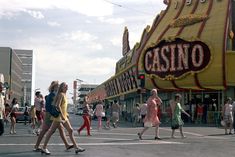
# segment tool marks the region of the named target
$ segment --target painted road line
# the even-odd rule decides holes
[[[138,138],[137,134],[123,133],[110,133],[112,132],[107,133],[103,132],[101,132],[92,135],[106,135],[123,136],[130,136],[134,138],[118,138],[100,137],[93,137],[95,136],[88,137],[84,135],[80,136],[76,136],[73,138],[78,139],[89,139],[112,140],[117,140],[121,141],[122,140],[124,141],[129,140],[138,139]],[[211,136],[199,134],[191,132],[183,132],[188,135],[194,135],[192,136],[187,136],[187,138],[193,139],[200,138],[215,139],[219,139],[226,140],[230,139],[230,136],[223,137],[217,136]],[[12,135],[8,134],[10,135],[4,135],[4,137],[37,137],[36,135],[30,134],[20,134]],[[144,134],[143,137],[154,137],[154,135],[152,134]],[[180,135],[179,137],[175,136],[178,137],[175,139],[181,139]],[[171,131],[169,130],[163,129],[166,131]],[[176,133],[179,133],[179,131],[176,131]],[[163,138],[166,138],[166,136],[163,136]],[[58,136],[60,135],[56,135],[54,136]],[[169,137],[170,139],[170,136]],[[196,137],[193,137],[194,136]]]
[[[192,135],[198,137],[196,138],[201,138],[216,139],[231,139],[228,137],[224,137],[214,136],[210,136],[196,133],[192,132],[188,132],[184,131],[185,134],[188,135]],[[137,134],[124,133],[120,133],[106,132],[98,132],[93,134],[100,135],[98,134],[105,135],[112,135],[127,136],[137,136]],[[171,132],[172,131],[171,129],[163,128],[159,128],[162,130]],[[153,135],[147,134],[142,135],[148,137],[152,137],[155,135],[151,134]],[[178,129],[177,131],[176,129],[176,133],[179,133]],[[190,136],[189,138],[194,138]],[[131,129],[133,128],[128,128]]]
[[[148,140],[143,140],[139,142],[130,142],[124,143],[126,142],[118,143],[113,142],[101,143],[79,143],[79,145],[88,146],[117,146],[124,145],[122,146],[127,145],[147,145],[162,144],[160,145],[165,144],[185,144],[187,143],[179,142],[166,141],[160,140],[162,141]],[[4,144],[0,144],[0,146],[31,146],[29,145],[34,146],[35,144],[36,143],[27,144],[11,143],[8,143]],[[56,146],[64,146],[64,143],[50,143],[47,145]]]
[[[186,132],[184,131],[185,134],[187,134],[200,137],[204,137],[205,135],[192,132]],[[163,130],[171,132],[172,130],[173,129],[161,128],[161,130]],[[177,132],[179,133],[179,130],[174,131]]]

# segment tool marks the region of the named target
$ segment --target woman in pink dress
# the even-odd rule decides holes
[[[98,120],[98,126],[97,127],[98,131],[100,131],[102,127],[102,117],[104,116],[103,113],[104,113],[103,109],[103,105],[101,100],[100,99],[99,104],[96,105],[95,114]]]
[[[158,140],[162,139],[159,136],[159,128],[160,122],[157,114],[158,112],[158,107],[161,105],[162,101],[158,96],[157,89],[152,89],[151,94],[147,101],[147,112],[146,116],[144,120],[144,129],[139,133],[138,134],[139,139],[142,140],[142,136],[145,131],[150,127],[154,126],[156,127],[155,134],[155,138],[153,139]]]

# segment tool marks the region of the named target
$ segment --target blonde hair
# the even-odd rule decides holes
[[[59,81],[52,81],[48,89],[49,91],[50,92],[54,92],[59,86]]]
[[[59,105],[57,104],[61,97],[62,97],[63,89],[63,88],[67,86],[68,85],[64,82],[62,82],[59,86],[57,93],[53,102],[55,103],[53,104]]]

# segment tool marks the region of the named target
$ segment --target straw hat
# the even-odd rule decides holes
[[[152,89],[151,92],[151,94],[155,93],[158,94],[157,89]]]

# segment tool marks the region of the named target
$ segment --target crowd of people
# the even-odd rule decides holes
[[[31,124],[30,126],[34,133],[38,135],[34,146],[33,151],[40,152],[47,155],[51,154],[47,147],[51,137],[58,128],[61,139],[64,143],[66,151],[67,150],[74,148],[76,154],[85,151],[85,149],[79,146],[74,137],[74,130],[70,122],[69,115],[67,110],[68,104],[66,96],[68,85],[64,82],[60,83],[57,81],[52,81],[48,89],[49,93],[44,97],[39,91],[35,93],[35,97],[34,104],[30,107],[30,111],[27,107],[24,112],[25,117],[31,116]],[[83,124],[77,129],[78,135],[81,135],[82,130],[86,129],[86,136],[92,136],[91,131],[91,116],[94,114],[97,118],[97,130],[101,131],[103,127],[102,124],[102,118],[105,117],[106,121],[104,127],[106,129],[114,128],[118,127],[120,111],[120,106],[117,100],[115,100],[109,104],[105,104],[104,101],[100,100],[93,110],[93,109],[88,102],[88,97],[86,96],[83,103],[83,111],[82,116],[83,120]],[[161,140],[159,129],[160,125],[159,110],[162,104],[162,100],[158,95],[158,89],[152,89],[150,97],[147,99],[146,103],[142,104],[137,103],[134,107],[132,116],[133,116],[132,124],[136,127],[138,123],[142,124],[143,129],[137,133],[138,137],[141,141],[143,138],[143,134],[151,127],[155,127],[155,133],[154,140]],[[2,85],[0,82],[0,135],[4,134],[4,120],[10,119],[11,124],[10,127],[10,134],[16,134],[16,117],[15,113],[19,107],[18,101],[15,97],[10,104],[5,104],[4,96],[2,93]],[[170,100],[169,107],[170,105],[171,127],[172,131],[171,138],[175,138],[175,130],[179,128],[182,139],[186,137],[183,131],[183,127],[184,123],[181,117],[182,113],[191,119],[193,118],[189,113],[182,108],[181,103],[182,96],[179,94],[175,94],[174,98]],[[224,104],[222,111],[222,117],[226,134],[232,134],[232,130],[234,127],[235,106],[231,98],[228,98]],[[199,104],[197,108],[198,118],[201,122],[203,110],[203,105]],[[51,110],[54,106],[58,112],[58,116],[53,116]],[[68,132],[69,137],[71,141],[71,145],[67,140],[64,129]],[[40,145],[44,136],[45,139],[41,147]]]
[[[51,154],[47,147],[50,139],[57,129],[59,130],[59,134],[65,145],[66,150],[74,148],[76,154],[85,151],[85,149],[79,146],[75,140],[74,136],[74,132],[69,119],[69,115],[67,110],[68,104],[67,100],[66,95],[68,88],[67,84],[63,81],[60,85],[58,81],[52,81],[48,89],[49,93],[44,97],[38,90],[35,94],[34,104],[30,108],[26,107],[24,113],[25,117],[25,121],[29,119],[26,118],[30,117],[31,125],[30,123],[30,128],[34,134],[37,134],[36,142],[34,146],[33,151],[37,152],[41,152],[43,154],[49,155]],[[101,131],[102,125],[102,117],[106,117],[107,119],[105,127],[110,129],[110,123],[112,118],[112,123],[114,127],[117,127],[119,120],[119,115],[120,109],[119,105],[116,100],[112,105],[108,105],[104,107],[104,102],[100,101],[96,106],[94,111],[90,107],[87,101],[88,97],[85,97],[83,104],[83,115],[82,115],[84,122],[82,126],[77,130],[79,135],[81,131],[85,128],[87,129],[87,136],[92,136],[90,131],[91,127],[91,115],[93,114],[97,116],[98,122],[97,129]],[[16,113],[19,108],[18,100],[14,97],[10,105],[6,104],[5,98],[2,92],[3,88],[3,84],[1,82],[0,87],[0,135],[4,134],[4,122],[10,121],[11,124],[10,129],[10,134],[16,134]],[[54,117],[50,112],[53,105],[58,109],[59,115],[58,117]],[[72,144],[69,143],[66,137],[64,129],[68,132]],[[41,148],[41,142],[45,135],[45,139]],[[9,117],[9,121],[7,117]]]

